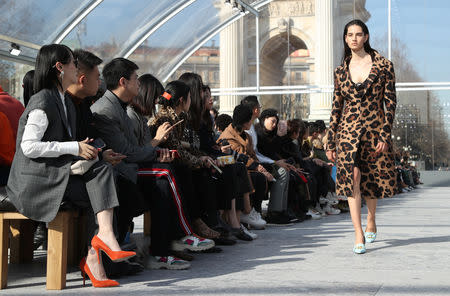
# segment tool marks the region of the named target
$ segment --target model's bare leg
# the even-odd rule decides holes
[[[366,202],[368,209],[367,224],[366,228],[366,232],[372,232],[376,233],[377,231],[375,217],[376,210],[377,204],[377,199],[368,199],[367,197]]]
[[[353,196],[348,198],[348,202],[351,216],[355,232],[355,244],[364,243],[364,235],[361,224],[361,200],[360,185],[360,181],[361,177],[359,168],[354,167],[353,176],[353,181],[354,185],[353,190]]]

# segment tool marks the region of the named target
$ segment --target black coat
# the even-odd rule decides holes
[[[259,152],[265,156],[270,158],[274,160],[278,160],[282,159],[281,152],[281,137],[278,136],[276,130],[272,132],[268,132],[259,124],[255,126],[257,134],[258,141],[257,146]]]

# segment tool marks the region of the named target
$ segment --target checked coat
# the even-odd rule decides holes
[[[392,62],[385,58],[375,51],[372,56],[373,64],[368,78],[362,84],[355,84],[351,79],[349,69],[350,58],[347,58],[341,66],[337,67],[334,73],[334,95],[328,135],[328,150],[336,150],[337,160],[336,194],[349,197],[353,196],[353,167],[358,166],[361,172],[361,178],[360,189],[362,198],[380,198],[389,197],[395,194],[396,182],[396,176],[391,135],[396,106],[395,76]],[[375,150],[377,145],[380,141],[388,144],[388,151],[376,154]]]

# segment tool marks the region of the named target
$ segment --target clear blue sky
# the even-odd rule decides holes
[[[407,56],[412,63],[416,65],[416,69],[425,81],[450,82],[450,77],[448,53],[450,48],[449,27],[450,29],[450,1],[446,0],[392,0],[392,36],[397,38],[406,45]],[[366,9],[371,13],[371,17],[367,23],[371,32],[371,35],[375,37],[382,37],[387,36],[387,22],[388,18],[387,5],[388,0],[368,0],[366,3]]]

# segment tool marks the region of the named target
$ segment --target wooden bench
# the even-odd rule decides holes
[[[47,264],[46,287],[49,290],[60,290],[66,288],[66,280],[67,264],[74,265],[78,264],[81,258],[85,254],[86,238],[85,232],[86,226],[84,217],[79,214],[79,210],[67,210],[63,211],[59,211],[55,219],[48,224],[47,257]],[[0,211],[0,289],[5,289],[7,286],[8,270],[8,247],[10,251],[9,263],[27,263],[33,261],[33,240],[34,234],[32,221],[23,215],[15,211]],[[149,236],[151,221],[150,211],[144,212],[144,235]],[[6,194],[5,189],[0,187],[0,197]],[[10,230],[12,235],[10,241],[9,236]],[[68,244],[69,237],[72,243]]]
[[[76,252],[75,248],[68,248],[68,239],[73,229],[71,220],[78,217],[78,211],[60,211],[52,222],[48,224],[47,263],[46,289],[51,290],[60,290],[66,287],[66,277],[68,252],[70,252],[70,259],[74,260]],[[19,213],[15,212],[0,212],[0,249],[1,253],[0,260],[0,289],[7,288],[8,262],[9,230],[11,226],[12,239],[10,251],[11,254],[10,259],[11,263],[20,263],[32,261],[33,255],[33,233],[28,225],[31,220]]]

